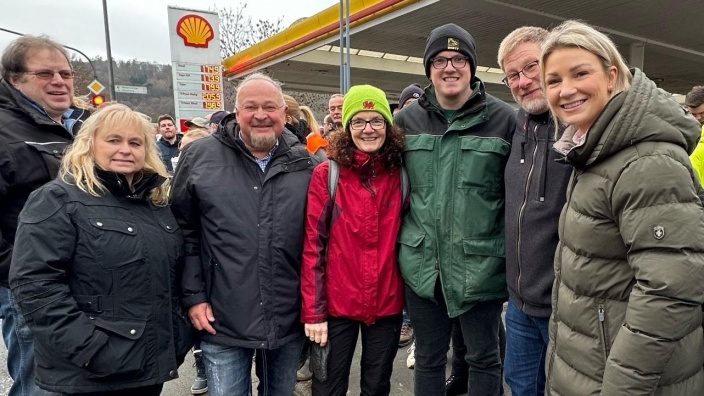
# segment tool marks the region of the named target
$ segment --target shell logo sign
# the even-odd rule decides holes
[[[214,32],[210,23],[204,18],[198,15],[192,14],[188,14],[179,19],[176,25],[177,34],[182,38],[185,46],[200,48],[207,48],[209,43],[214,37]]]

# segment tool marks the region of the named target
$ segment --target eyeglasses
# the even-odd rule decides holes
[[[369,124],[373,130],[380,130],[384,128],[386,123],[384,119],[373,119],[369,121],[361,119],[352,119],[349,124],[350,130],[360,131],[365,129],[367,124]]]
[[[445,69],[450,61],[454,68],[463,68],[467,63],[468,57],[466,56],[457,55],[451,58],[442,57],[438,57],[430,59],[430,61],[435,69]]]
[[[247,104],[249,105],[239,106],[237,108],[244,112],[249,113],[253,113],[257,112],[260,108],[265,112],[268,113],[272,113],[283,107],[283,105],[279,106],[271,104],[264,105],[260,106],[261,105],[257,105]]]
[[[69,80],[74,78],[75,74],[72,70],[61,70],[55,71],[48,69],[41,69],[43,70],[30,71],[26,71],[23,73],[34,75],[38,78],[46,80],[52,79],[57,72],[63,80]]]
[[[510,88],[514,88],[518,86],[520,79],[520,75],[522,72],[524,76],[529,79],[534,77],[538,74],[539,70],[539,61],[537,60],[526,64],[520,71],[506,75],[502,80],[504,84]]]

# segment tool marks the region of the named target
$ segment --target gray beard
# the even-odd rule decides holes
[[[251,148],[257,151],[268,151],[273,147],[276,142],[277,138],[274,132],[269,134],[258,134],[250,135],[250,142]]]
[[[543,98],[539,99],[524,100],[523,102],[517,102],[527,113],[536,115],[541,114],[548,111],[548,104],[546,99]]]

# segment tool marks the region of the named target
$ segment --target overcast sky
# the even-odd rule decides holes
[[[246,14],[254,19],[268,19],[274,21],[283,16],[283,27],[302,17],[310,16],[338,2],[333,0],[153,0],[107,0],[112,56],[120,60],[133,59],[163,63],[170,63],[169,34],[167,11],[168,5],[197,10],[204,10],[227,7],[234,9],[243,2],[247,3]],[[0,27],[26,34],[46,34],[63,44],[77,48],[92,58],[97,55],[106,56],[102,0],[2,0],[2,9],[0,13]],[[0,48],[4,49],[8,43],[18,36],[0,30]]]

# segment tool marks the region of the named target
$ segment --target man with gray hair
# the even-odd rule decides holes
[[[2,77],[0,84],[0,200],[2,208],[0,216],[0,316],[4,341],[8,349],[7,363],[8,371],[14,382],[8,396],[43,394],[35,383],[33,337],[16,302],[8,289],[8,275],[19,213],[31,192],[56,177],[64,149],[71,143],[88,112],[72,106],[74,73],[69,61],[67,52],[60,44],[45,36],[23,36],[10,43],[4,50],[1,61]]]
[[[509,295],[508,309],[505,316],[506,330],[506,353],[504,365],[504,376],[513,396],[536,396],[544,394],[545,380],[544,360],[549,339],[548,324],[551,311],[551,294],[554,278],[553,261],[558,239],[558,220],[566,198],[566,190],[572,167],[566,163],[556,161],[561,156],[551,148],[555,140],[555,129],[545,95],[540,87],[539,66],[540,47],[549,33],[541,27],[520,27],[505,37],[499,47],[498,62],[505,75],[503,81],[509,88],[515,100],[519,105],[518,120],[504,174],[505,188],[506,277]],[[561,126],[559,135],[565,128]]]
[[[259,395],[289,395],[293,393],[300,354],[304,339],[299,316],[301,304],[299,287],[304,215],[308,182],[315,163],[303,145],[285,137],[292,134],[284,129],[286,107],[280,85],[264,74],[256,73],[244,79],[237,89],[235,114],[224,117],[213,137],[194,141],[182,155],[171,186],[172,209],[184,233],[186,260],[182,283],[184,305],[188,307],[190,320],[201,333],[201,347],[210,396],[249,395],[252,358],[256,350],[262,373],[258,387]]]

